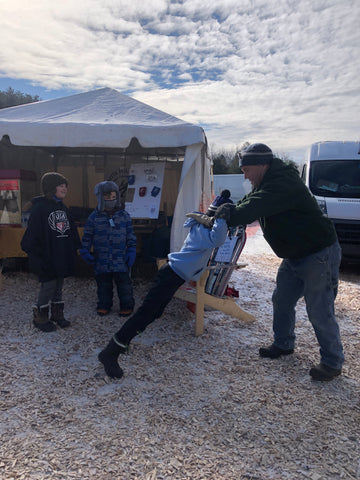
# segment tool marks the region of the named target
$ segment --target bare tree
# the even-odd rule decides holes
[[[226,148],[218,149],[212,146],[212,154],[211,156],[213,164],[213,174],[238,174],[242,172],[239,166],[239,161],[237,153],[243,150],[249,146],[250,142],[246,141],[234,150],[224,149]],[[298,164],[290,158],[289,154],[282,152],[280,153],[274,152],[274,156],[282,160],[287,163],[291,163],[295,165],[298,170]]]
[[[242,173],[239,164],[237,153],[247,147],[251,143],[245,142],[240,145],[240,147],[236,146],[236,148],[231,150],[223,148],[221,149],[213,148],[212,158],[213,166],[213,174],[238,174]]]

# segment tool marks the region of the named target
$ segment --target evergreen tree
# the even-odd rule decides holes
[[[216,174],[227,174],[228,172],[228,167],[227,160],[224,154],[222,153],[217,153],[212,157],[213,167],[213,173]]]
[[[30,103],[36,102],[41,100],[38,95],[32,96],[29,94],[25,94],[19,91],[15,91],[13,88],[9,87],[6,91],[0,91],[0,109]]]

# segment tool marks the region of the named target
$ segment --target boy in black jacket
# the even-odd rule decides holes
[[[74,274],[75,266],[76,251],[80,246],[80,241],[76,227],[70,217],[67,207],[62,203],[67,193],[68,183],[67,178],[56,172],[47,172],[41,179],[41,187],[45,196],[35,197],[32,201],[32,211],[27,228],[21,242],[22,249],[29,255],[29,270],[38,275],[41,284],[37,302],[33,309],[33,324],[42,331],[49,332],[56,330],[56,324],[62,328],[68,327],[71,323],[63,317],[64,303],[62,299],[63,278]],[[49,303],[51,303],[51,316],[49,320]]]

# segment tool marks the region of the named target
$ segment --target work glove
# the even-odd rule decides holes
[[[135,262],[136,256],[136,248],[134,247],[128,247],[126,253],[126,263],[129,268],[131,268]]]
[[[213,218],[208,216],[209,215],[199,213],[195,213],[191,212],[193,213],[188,213],[187,212],[186,217],[195,219],[197,222],[205,226],[206,227],[211,229],[213,226]]]
[[[214,215],[214,219],[224,219],[227,223],[230,221],[232,212],[234,212],[236,208],[234,204],[227,203],[218,207]]]
[[[91,265],[94,265],[95,263],[95,259],[93,255],[85,248],[83,248],[79,250],[79,253],[83,260],[87,263]]]

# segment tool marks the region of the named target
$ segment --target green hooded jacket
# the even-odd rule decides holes
[[[231,211],[230,226],[247,225],[258,219],[265,238],[278,257],[285,258],[300,258],[317,252],[333,244],[337,239],[336,231],[330,219],[323,215],[316,200],[302,181],[296,168],[293,164],[288,164],[277,158],[274,158],[270,167],[266,172],[260,185],[236,204],[236,208]]]

